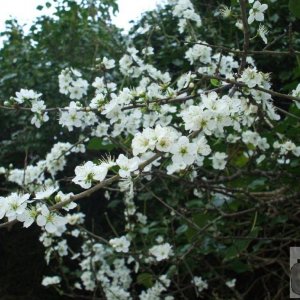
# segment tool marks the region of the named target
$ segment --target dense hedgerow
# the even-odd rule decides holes
[[[289,40],[290,44],[271,50],[273,42],[269,40],[267,11],[276,1],[265,2],[241,0],[213,7],[213,19],[206,20],[189,0],[170,1],[167,6],[177,27],[178,39],[184,38],[184,53],[177,58],[177,68],[159,67],[158,46],[148,43],[138,50],[134,43],[139,40],[138,33],[134,34],[125,52],[118,61],[109,56],[97,57],[93,66],[88,66],[95,74],[92,80],[76,67],[65,67],[58,75],[59,92],[69,101],[67,105],[49,107],[41,92],[23,88],[0,106],[4,111],[17,110],[31,116],[26,120],[42,131],[50,120],[56,120],[64,133],[41,159],[26,163],[25,168],[1,167],[0,172],[13,192],[0,196],[0,216],[3,228],[20,222],[29,230],[34,223],[41,228],[40,242],[45,246],[45,258],[48,264],[59,266],[53,274],[45,274],[42,284],[46,286],[52,285],[61,293],[75,296],[91,295],[105,299],[241,299],[255,295],[255,283],[245,282],[247,276],[253,278],[256,270],[274,262],[274,255],[271,242],[297,241],[296,223],[289,225],[290,209],[297,209],[300,147],[299,134],[300,84],[294,86],[286,93],[273,89],[272,74],[263,71],[256,62],[255,55],[266,55],[270,63],[278,56],[296,60],[299,56],[296,46],[300,39]],[[229,27],[243,36],[242,49],[230,46],[231,40],[218,46],[204,40],[203,28],[213,20],[232,20]],[[105,203],[105,212],[99,216],[102,225],[91,229],[86,224],[89,217],[81,208],[82,201],[95,193],[100,196],[96,199]],[[281,290],[269,291],[271,280],[264,275],[256,283],[262,290],[279,298],[290,283],[286,280],[276,280]],[[266,48],[253,51],[251,47],[254,37],[259,38]],[[154,29],[156,25],[144,24],[142,35]],[[168,39],[168,32],[161,31],[161,37]],[[184,61],[184,71],[180,72],[180,62]],[[288,109],[281,105],[279,101],[286,101]],[[70,175],[69,164],[73,165],[77,161]],[[66,136],[72,136],[73,142],[67,141]],[[281,243],[277,251],[283,251]],[[72,261],[72,268],[66,267]]]

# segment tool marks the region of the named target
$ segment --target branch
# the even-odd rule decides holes
[[[174,97],[160,98],[147,101],[147,104],[140,102],[130,105],[126,106],[121,109],[123,111],[135,108],[141,108],[148,107],[149,104],[156,104],[154,103],[163,104],[167,104],[184,102],[193,99],[197,97],[199,95],[191,95],[183,97],[177,97],[180,95],[180,91],[176,98]],[[13,111],[27,111],[31,112],[31,108],[29,107],[23,107],[18,105],[10,106],[0,105],[0,109],[8,110]],[[43,110],[40,111],[42,112],[54,112],[69,111],[69,108],[53,107],[51,108],[47,108]],[[225,89],[230,88],[231,85],[227,85],[225,86],[219,87],[208,90],[201,92],[204,93],[217,92]],[[86,112],[98,112],[102,110],[100,109],[93,109],[89,107],[84,107],[82,108],[77,108],[76,111],[79,112],[81,111]]]
[[[300,98],[290,95],[284,94],[270,90],[257,86],[250,88],[245,83],[236,81],[234,80],[224,78],[220,76],[215,76],[198,73],[201,77],[208,79],[216,79],[227,83],[241,87],[245,87],[249,89],[252,89],[261,91],[269,94],[275,97],[278,97],[287,99],[295,101],[300,102]]]
[[[72,202],[77,201],[83,198],[89,197],[90,195],[104,187],[112,184],[120,179],[120,175],[114,175],[114,176],[101,182],[89,189],[70,197],[70,198],[64,201],[58,203],[48,208],[52,211],[58,210]],[[143,170],[146,166],[150,164],[162,155],[162,153],[156,153],[154,156],[139,165],[139,170]],[[0,229],[3,228],[10,227],[17,223],[19,221],[17,220],[13,220],[0,224]]]
[[[276,51],[266,50],[262,49],[264,50],[248,50],[247,53],[251,55],[261,55],[284,56],[293,56],[300,55],[300,51],[293,51],[292,53],[289,51]],[[244,51],[243,50],[235,49],[229,47],[218,45],[214,45],[204,42],[199,42],[201,41],[197,42],[184,42],[187,44],[197,44],[202,45],[213,48],[218,49],[231,53],[239,55],[243,55],[244,53]]]
[[[240,75],[244,69],[246,65],[246,61],[248,53],[248,51],[250,40],[249,28],[247,19],[246,0],[241,0],[239,1],[240,5],[241,13],[243,26],[244,38],[243,48],[243,52],[239,68],[238,73],[238,75]]]

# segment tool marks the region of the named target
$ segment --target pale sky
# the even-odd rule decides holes
[[[17,18],[20,24],[28,24],[28,29],[32,21],[38,16],[46,13],[50,14],[54,11],[52,8],[40,11],[36,10],[36,6],[45,4],[48,1],[44,0],[0,0],[0,31],[2,32],[5,28],[5,20],[9,19],[11,16]],[[141,16],[142,12],[156,8],[156,4],[164,3],[164,0],[118,0],[119,8],[119,14],[113,18],[113,22],[119,27],[123,28],[127,31],[130,27],[129,21],[133,19],[135,20]],[[25,31],[26,33],[26,26]]]

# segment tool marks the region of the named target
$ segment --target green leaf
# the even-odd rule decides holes
[[[185,206],[188,208],[196,208],[203,207],[203,205],[204,205],[202,200],[200,199],[194,199],[192,200],[191,200],[185,203]]]
[[[188,230],[188,226],[185,224],[182,225],[176,229],[176,234],[179,235],[184,233]]]
[[[215,87],[218,87],[220,84],[220,82],[216,79],[210,79],[210,83]]]
[[[224,261],[227,261],[236,258],[238,258],[242,252],[243,252],[247,249],[249,245],[252,241],[250,237],[257,237],[260,230],[260,228],[259,227],[255,227],[251,229],[251,231],[247,237],[249,237],[249,239],[242,240],[238,240],[238,239],[233,242],[231,246],[229,246],[225,252]],[[254,225],[256,221],[255,221],[254,222],[253,226]],[[255,215],[255,220],[256,220],[256,216]]]
[[[234,259],[234,260],[230,262],[230,265],[231,269],[238,273],[241,273],[252,270],[250,269],[250,265],[246,264],[241,261],[237,259]]]
[[[182,66],[183,65],[183,61],[179,59],[175,59],[171,62],[176,66]]]
[[[248,163],[249,159],[248,157],[247,157],[243,154],[237,157],[233,160],[232,161],[233,165],[240,168],[244,166]]]
[[[193,221],[200,227],[204,227],[212,218],[213,217],[209,214],[197,213],[199,214],[194,214],[193,217]]]
[[[152,287],[154,283],[153,281],[153,277],[151,273],[142,273],[137,276],[137,282],[142,285],[146,287],[146,288],[150,288]]]
[[[105,144],[107,143],[103,141],[103,139],[95,137],[90,140],[87,146],[87,149],[90,150],[98,151],[101,150],[110,151],[114,149],[115,147],[115,145],[111,144]]]
[[[122,201],[118,200],[112,200],[111,202],[110,200],[107,206],[109,208],[113,208],[117,207],[120,203]]]
[[[167,272],[167,274],[168,278],[172,278],[174,274],[176,274],[177,271],[178,273],[178,267],[174,265],[171,265]]]
[[[228,247],[225,253],[224,260],[225,261],[231,260],[231,259],[239,257],[240,253],[242,253],[248,246],[251,240],[237,240],[231,245],[233,246]]]
[[[36,9],[41,11],[43,8],[43,6],[42,5],[38,5],[36,8]]]
[[[149,228],[147,227],[142,227],[139,231],[140,233],[145,234],[149,234]]]
[[[300,18],[300,1],[298,0],[289,0],[289,9],[290,11],[295,17]]]
[[[294,159],[296,160],[291,161],[290,166],[294,168],[299,166],[300,162],[300,160],[298,159]]]
[[[265,185],[267,180],[265,177],[262,177],[258,178],[253,181],[249,184],[249,188],[254,189],[259,188],[257,187],[261,187]]]
[[[288,221],[288,217],[284,215],[279,215],[281,216],[273,217],[271,221],[273,224],[283,224],[287,222]]]
[[[8,74],[2,77],[0,81],[0,83],[1,85],[5,83],[4,82],[11,79],[16,77],[18,75],[15,73],[12,73]]]

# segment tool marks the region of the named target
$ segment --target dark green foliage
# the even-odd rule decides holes
[[[95,65],[96,58],[106,56],[117,59],[122,55],[122,38],[118,29],[110,23],[109,8],[116,12],[117,8],[115,0],[103,1],[82,1],[80,5],[76,1],[66,0],[46,2],[46,6],[56,6],[55,13],[51,16],[40,16],[31,27],[29,32],[26,36],[16,20],[7,20],[6,25],[6,30],[3,34],[7,40],[0,52],[0,98],[2,103],[7,100],[22,88],[33,89],[43,94],[42,98],[48,107],[61,107],[69,104],[69,99],[59,93],[57,78],[62,69],[69,66],[80,69],[88,80],[95,77],[96,71],[92,69]],[[22,166],[25,155],[25,148],[32,156],[45,154],[54,143],[53,136],[61,137],[61,130],[57,124],[56,118],[51,118],[50,122],[44,125],[40,131],[30,124],[30,114],[17,111],[10,112],[6,111],[0,111],[0,145],[1,149],[0,158],[0,164],[6,166],[11,162]],[[78,137],[74,135],[70,140],[76,141]],[[11,158],[20,157],[16,162]],[[46,8],[38,7],[42,10]]]

